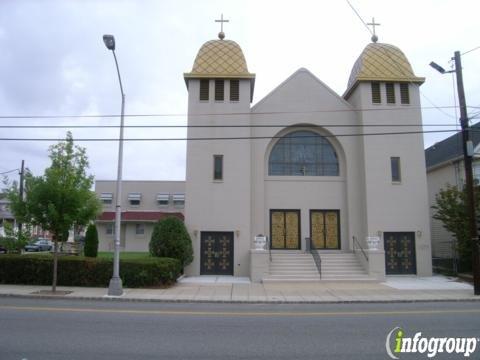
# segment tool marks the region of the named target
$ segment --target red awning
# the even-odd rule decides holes
[[[157,221],[165,218],[171,216],[176,217],[183,221],[184,217],[182,213],[175,212],[177,213],[147,211],[128,211],[122,212],[121,221]],[[115,212],[103,212],[97,219],[97,221],[114,221],[115,217]]]

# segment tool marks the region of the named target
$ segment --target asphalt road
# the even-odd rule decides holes
[[[396,326],[401,326],[409,337],[420,331],[427,337],[480,337],[480,303],[468,302],[438,303],[378,304],[258,305],[252,304],[200,304],[96,301],[50,300],[0,298],[0,360],[111,359],[196,359],[276,359],[389,359],[385,346],[386,336]],[[428,359],[427,355],[400,354],[400,359]],[[461,353],[435,357],[435,359],[466,359]],[[480,344],[469,359],[480,359]]]

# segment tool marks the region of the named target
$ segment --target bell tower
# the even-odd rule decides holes
[[[357,112],[360,127],[364,174],[363,180],[365,189],[363,196],[365,224],[365,237],[380,237],[382,251],[386,234],[407,234],[409,239],[414,240],[412,263],[415,258],[423,260],[415,268],[413,263],[410,269],[419,275],[426,276],[431,275],[431,264],[424,259],[431,259],[428,199],[424,150],[420,96],[420,86],[426,80],[415,75],[409,61],[400,49],[390,44],[377,43],[378,38],[374,33],[371,43],[367,45],[353,66],[348,85],[344,98],[353,105]],[[385,245],[386,259],[389,251]],[[388,265],[385,272],[389,274]]]
[[[188,91],[188,113],[185,221],[188,230],[192,238],[194,250],[194,262],[185,270],[188,275],[211,274],[223,274],[241,276],[249,276],[249,259],[247,255],[251,239],[251,152],[250,105],[253,95],[255,75],[248,72],[246,61],[240,46],[232,40],[225,40],[223,29],[223,15],[220,21],[222,28],[217,40],[207,41],[199,50],[194,62],[191,72],[185,73],[184,77]],[[207,249],[205,241],[208,234],[214,242],[217,235],[233,241],[231,248],[223,247],[215,243]],[[206,253],[216,255],[208,260],[204,257]]]

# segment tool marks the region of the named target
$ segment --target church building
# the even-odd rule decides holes
[[[190,72],[184,74],[188,95],[188,132],[185,195],[185,223],[193,241],[194,261],[185,270],[186,275],[229,275],[250,277],[253,281],[319,279],[351,279],[361,278],[382,280],[388,274],[432,275],[429,211],[419,89],[425,79],[415,75],[407,58],[398,47],[378,42],[375,35],[353,65],[344,95],[338,95],[307,69],[300,68],[252,107],[256,75],[250,71],[240,46],[220,32],[218,40],[208,41],[201,46]]]

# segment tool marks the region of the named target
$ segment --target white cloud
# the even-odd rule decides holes
[[[121,111],[117,76],[112,55],[103,45],[102,34],[114,33],[117,43],[117,54],[125,90],[127,114],[185,114],[187,110],[187,93],[182,73],[190,70],[198,50],[205,41],[216,38],[220,26],[213,21],[222,14],[231,21],[225,25],[226,38],[236,40],[244,51],[250,71],[257,74],[254,102],[258,101],[298,68],[306,67],[340,95],[345,90],[352,64],[371,39],[368,32],[345,1],[275,1],[271,0],[255,1],[182,0],[176,1],[41,1],[0,1],[0,79],[0,115],[34,114],[43,115],[117,114]],[[439,106],[453,105],[453,85],[450,76],[442,76],[427,66],[431,59],[447,67],[454,50],[465,51],[478,46],[477,15],[480,6],[473,0],[458,2],[443,0],[388,2],[377,0],[350,0],[368,22],[373,17],[380,23],[377,32],[381,41],[395,44],[404,51],[418,75],[428,77],[421,92]],[[130,142],[125,145],[124,178],[129,179],[183,179],[185,172],[185,142]],[[17,168],[23,158],[36,173],[41,173],[48,163],[46,142],[0,142],[1,168]],[[87,148],[92,171],[98,179],[116,178],[117,142],[79,143]],[[480,85],[476,79],[476,71],[480,64],[480,50],[467,55],[463,58],[465,86],[468,105],[479,106]],[[119,119],[73,119],[55,120],[0,120],[0,124],[118,124]],[[185,129],[126,129],[127,136],[170,137],[185,137]],[[63,138],[67,129],[43,130],[0,130],[2,136],[46,137]],[[126,124],[186,124],[184,117],[126,118]],[[119,129],[97,129],[73,129],[74,137],[116,137]],[[423,111],[424,123],[456,123],[454,119],[435,109]],[[448,135],[425,136],[426,146]],[[422,99],[423,107],[432,105]],[[455,111],[444,109],[453,117]]]

